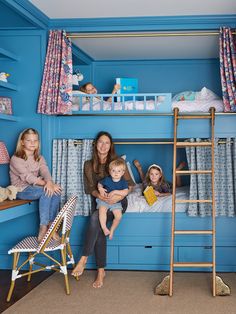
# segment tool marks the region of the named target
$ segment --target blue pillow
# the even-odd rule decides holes
[[[196,97],[196,92],[190,91],[183,91],[185,92],[181,92],[175,95],[172,100],[175,101],[194,101]]]

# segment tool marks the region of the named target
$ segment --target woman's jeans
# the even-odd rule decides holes
[[[18,192],[16,197],[17,199],[26,200],[39,200],[39,207],[40,225],[48,225],[48,223],[53,221],[57,214],[59,209],[60,203],[60,195],[47,196],[42,186],[29,186],[22,191],[23,192]]]
[[[95,209],[90,217],[90,218],[84,241],[84,246],[82,255],[87,256],[91,255],[95,252],[95,258],[97,267],[100,268],[104,268],[106,265],[106,252],[107,248],[106,237],[100,225],[98,210],[96,210],[96,203],[95,198],[92,197],[92,208]],[[107,211],[107,221],[112,221],[114,217],[113,213],[111,211]],[[127,208],[127,199],[125,198],[121,201],[123,209],[123,214]]]

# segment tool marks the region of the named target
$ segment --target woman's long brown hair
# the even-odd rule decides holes
[[[117,154],[116,156],[113,140],[112,137],[109,132],[104,131],[102,131],[98,133],[95,139],[93,150],[93,154],[92,158],[93,164],[93,169],[95,173],[97,173],[99,172],[99,168],[100,162],[97,149],[97,144],[99,140],[102,136],[105,136],[109,138],[111,146],[106,159],[105,165],[105,169],[108,174],[109,172],[109,163],[113,160],[117,158]]]
[[[23,139],[24,141],[25,136],[29,134],[33,134],[38,136],[38,141],[39,139],[39,134],[36,130],[32,128],[28,128],[28,129],[23,130],[20,134],[18,138],[17,144],[16,146],[16,150],[14,154],[17,157],[21,158],[25,160],[27,160],[27,156],[24,150],[24,148],[22,144]],[[35,149],[34,154],[34,159],[35,161],[39,161],[40,159],[40,143],[39,141],[39,145],[37,149]]]

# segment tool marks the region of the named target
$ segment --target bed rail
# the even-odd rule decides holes
[[[150,113],[148,114],[157,113],[172,113],[171,104],[171,93],[148,93],[126,94],[92,94],[88,95],[83,93],[82,94],[78,91],[73,91],[73,104],[72,108],[71,115],[104,114],[141,114]]]

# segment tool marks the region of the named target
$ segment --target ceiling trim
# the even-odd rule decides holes
[[[103,32],[126,31],[163,31],[186,30],[216,30],[223,26],[226,26],[234,28],[236,27],[236,14],[232,15],[215,15],[193,16],[148,17],[111,18],[97,18],[63,19],[50,19],[49,28],[54,29],[64,29],[69,32]]]
[[[12,9],[27,20],[32,23],[35,27],[43,29],[48,29],[50,19],[43,13],[27,0],[4,0],[4,4],[6,5]]]
[[[72,52],[73,56],[75,59],[75,65],[83,64],[87,64],[88,65],[90,64],[95,60],[92,58],[82,50],[78,47],[76,45],[72,44]]]

